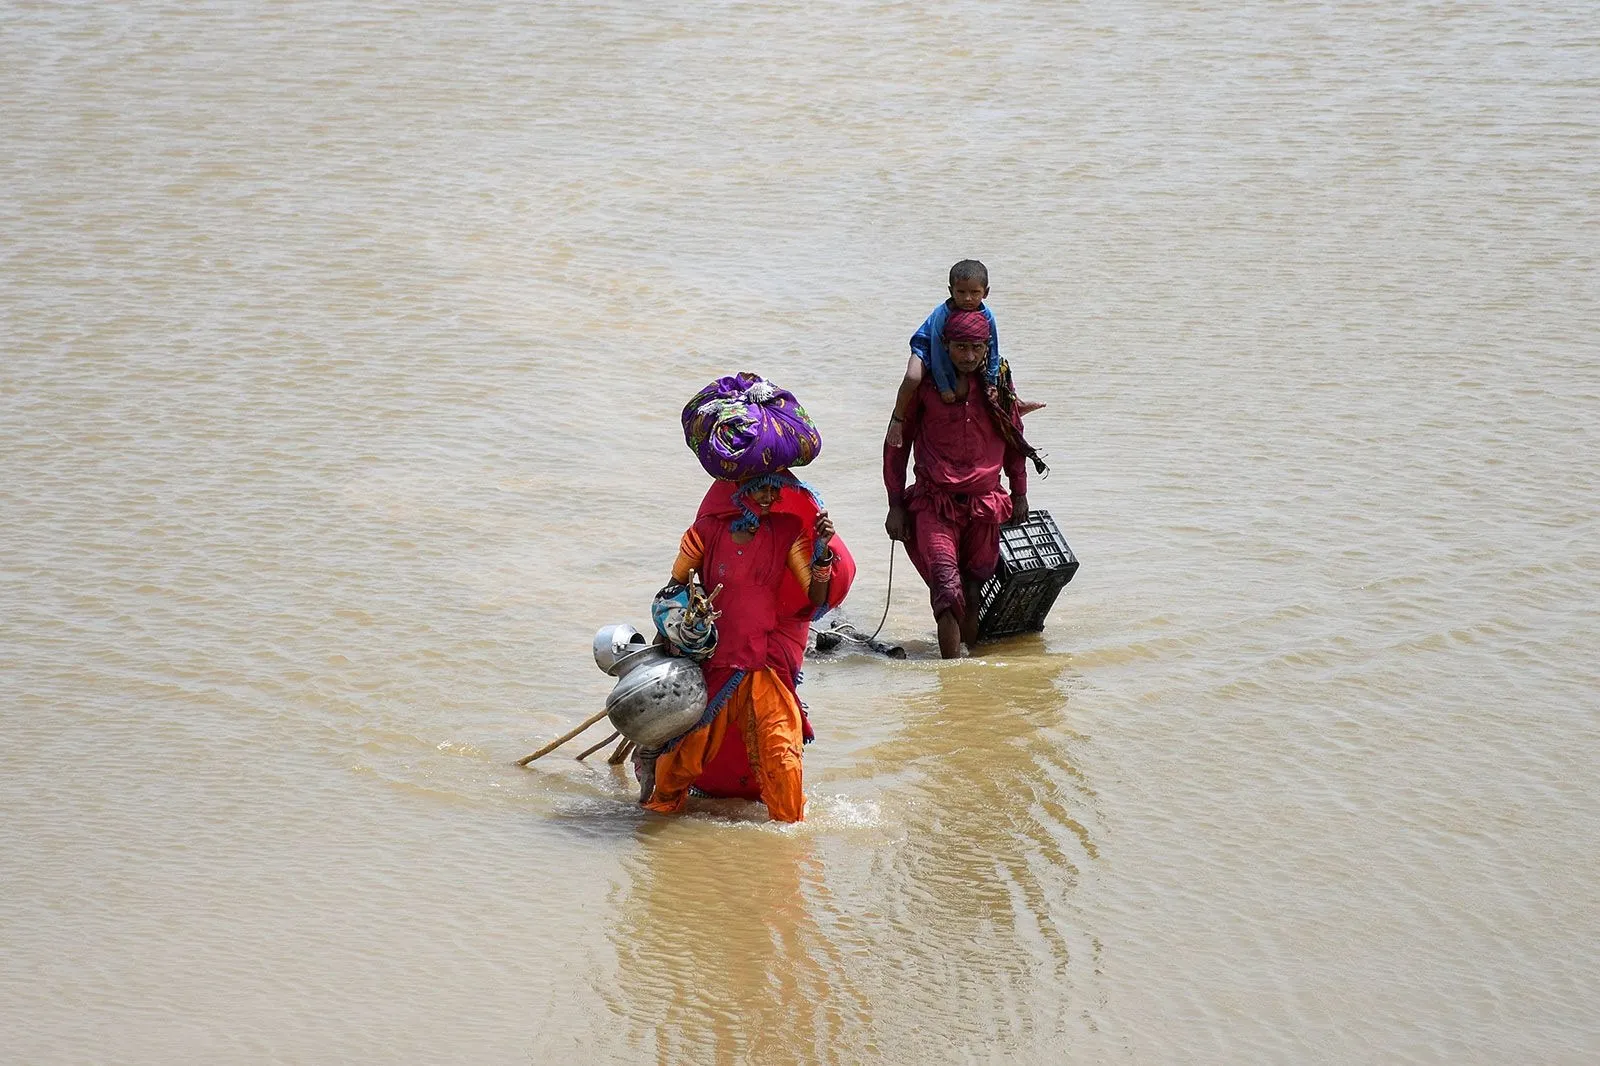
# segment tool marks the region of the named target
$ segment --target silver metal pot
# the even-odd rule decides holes
[[[609,719],[616,729],[643,749],[655,749],[693,728],[707,707],[708,695],[700,666],[690,659],[670,655],[663,646],[650,646],[626,654],[616,661],[612,670],[620,678],[606,702]]]
[[[598,667],[604,672],[613,676],[617,675],[616,667],[620,660],[648,646],[645,636],[629,624],[615,624],[604,627],[597,632],[593,645],[594,656]]]

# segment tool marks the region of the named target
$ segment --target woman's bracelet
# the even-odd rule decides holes
[[[831,564],[825,565],[813,565],[811,572],[811,580],[815,583],[831,582],[832,570]]]

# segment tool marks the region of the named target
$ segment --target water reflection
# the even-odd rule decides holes
[[[629,882],[614,902],[618,918],[611,932],[622,980],[611,996],[611,1010],[627,1019],[632,1044],[662,1063],[816,1063],[832,1061],[842,1048],[862,1046],[868,1027],[865,1000],[846,973],[839,952],[817,917],[832,910],[813,833],[803,825],[791,828],[762,822],[757,804],[700,802],[698,814],[673,820],[650,818],[638,830],[643,847],[624,863]]]
[[[874,956],[887,960],[886,971],[915,976],[898,984],[908,1002],[896,1018],[940,1017],[938,1033],[911,1027],[895,1035],[894,1043],[936,1058],[949,1057],[949,1041],[966,1050],[1006,1048],[1019,1053],[1048,1051],[1071,1026],[1068,1014],[1085,1008],[1078,982],[1093,972],[1095,943],[1072,899],[1082,864],[1095,860],[1099,850],[1087,826],[1093,823],[1094,791],[1071,760],[1072,748],[1085,740],[1067,728],[1066,696],[1056,683],[1067,667],[1067,657],[1044,653],[1032,639],[986,648],[988,658],[939,665],[937,685],[904,704],[902,733],[859,757],[859,773],[899,780],[883,794],[885,811],[894,810],[902,831],[896,843],[876,853],[866,885],[880,897],[884,921]]]
[[[901,727],[889,741],[856,750],[808,785],[813,799],[806,824],[782,828],[764,822],[757,805],[700,802],[693,817],[640,823],[638,851],[624,861],[627,881],[612,900],[618,917],[611,934],[623,978],[611,995],[611,1010],[627,1020],[631,1045],[662,1063],[943,1061],[969,1054],[1053,1055],[1085,1022],[1097,947],[1073,899],[1083,865],[1096,859],[1094,792],[1070,757],[1083,738],[1067,728],[1066,697],[1057,684],[1069,661],[1025,639],[999,647],[991,658],[946,664],[919,662],[887,668],[927,673],[934,684],[892,710]],[[847,828],[830,808],[840,787],[877,804],[882,816],[868,828]]]

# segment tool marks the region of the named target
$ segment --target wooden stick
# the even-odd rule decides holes
[[[591,754],[610,743],[613,740],[617,739],[620,735],[620,731],[613,731],[610,735],[603,740],[587,749],[576,757],[577,761],[581,761]]]
[[[603,709],[592,716],[575,728],[540,749],[518,761],[516,765],[525,766],[572,739],[603,718],[607,716],[607,711]]]
[[[615,766],[620,765],[628,758],[635,746],[632,741],[624,739],[613,752],[607,761],[609,765]]]

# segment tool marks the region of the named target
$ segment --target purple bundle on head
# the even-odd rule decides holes
[[[821,435],[794,395],[751,373],[742,373],[717,379],[700,391],[685,407],[681,416],[686,442],[696,454],[703,468],[715,478],[733,481],[807,464],[821,452]]]

